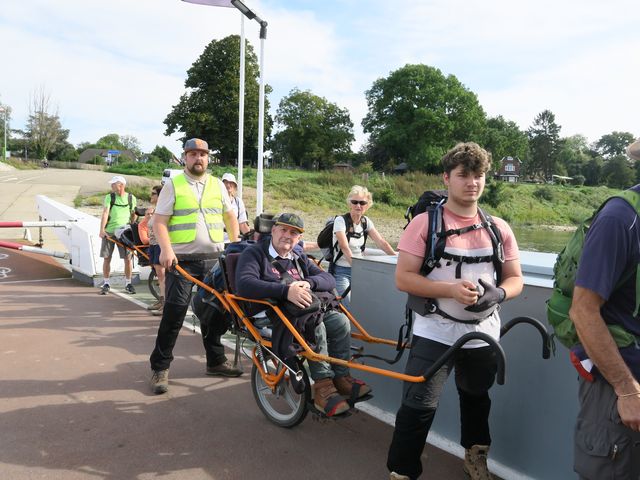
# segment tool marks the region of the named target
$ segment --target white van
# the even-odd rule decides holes
[[[164,185],[166,181],[170,178],[172,178],[178,175],[184,171],[183,169],[165,169],[162,175],[161,184]]]

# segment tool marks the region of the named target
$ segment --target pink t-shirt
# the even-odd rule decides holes
[[[424,316],[416,314],[413,329],[414,334],[451,346],[461,336],[470,332],[484,332],[499,340],[500,320],[497,310],[477,325],[456,322],[435,314]],[[469,280],[477,284],[480,278],[488,282],[494,283],[494,268],[491,262],[473,263],[464,263],[458,268],[458,262],[442,259],[439,267],[433,270],[427,277],[435,281],[456,281],[456,272],[460,275],[459,279]],[[490,235],[485,227],[458,235],[451,235],[446,238],[445,251],[453,255],[476,257],[492,255],[493,249]],[[424,258],[429,216],[427,212],[415,217],[401,236],[398,246],[398,251]],[[519,260],[519,251],[515,237],[510,227],[500,218],[492,217],[493,221],[500,231],[504,248],[505,261]],[[473,314],[464,310],[465,306],[450,298],[436,299],[439,308],[455,318],[466,320],[485,317],[487,315]],[[443,212],[446,230],[463,228],[480,223],[479,215],[464,217],[455,214],[445,207]],[[480,341],[472,341],[465,344],[465,348],[475,348],[487,345]]]

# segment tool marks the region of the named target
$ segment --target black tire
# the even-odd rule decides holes
[[[153,296],[158,300],[160,299],[160,288],[158,280],[156,274],[155,270],[152,266],[148,279],[148,287]]]
[[[258,406],[264,415],[273,423],[284,428],[291,428],[301,423],[306,417],[308,413],[308,404],[310,401],[310,382],[305,370],[303,370],[304,379],[307,387],[302,394],[295,393],[289,381],[287,374],[277,386],[275,393],[264,382],[257,367],[254,363],[251,374],[251,385],[253,394]],[[276,368],[273,361],[267,359],[267,367],[271,373],[277,373],[283,366],[279,361]]]

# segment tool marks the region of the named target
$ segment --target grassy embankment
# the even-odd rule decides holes
[[[345,199],[352,185],[357,184],[366,186],[373,192],[374,204],[368,213],[374,221],[379,231],[392,242],[396,242],[405,223],[404,216],[407,207],[415,202],[424,190],[443,188],[440,176],[411,173],[401,176],[393,176],[374,173],[313,172],[293,170],[264,170],[264,186],[263,209],[267,212],[295,211],[301,214],[307,223],[307,239],[314,239],[328,217],[347,211]],[[598,205],[615,191],[606,187],[580,187],[557,185],[509,184],[490,181],[481,200],[481,206],[492,214],[503,218],[515,226],[550,227],[564,228],[574,226],[589,216]],[[244,200],[250,211],[254,208],[256,195],[256,169],[245,168],[244,173]],[[150,178],[160,179],[161,167],[137,164],[131,167],[144,167],[143,171],[122,166],[116,167],[109,171],[130,174],[141,174]],[[149,197],[148,187],[130,185],[129,190],[142,200],[147,202]],[[99,204],[104,196],[77,199],[76,204],[81,205]],[[227,170],[214,166],[213,173],[219,176]]]

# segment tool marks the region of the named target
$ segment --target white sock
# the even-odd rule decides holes
[[[125,278],[125,286],[131,284],[131,279],[129,278]]]
[[[105,277],[104,280],[103,285],[109,285],[109,277]]]

